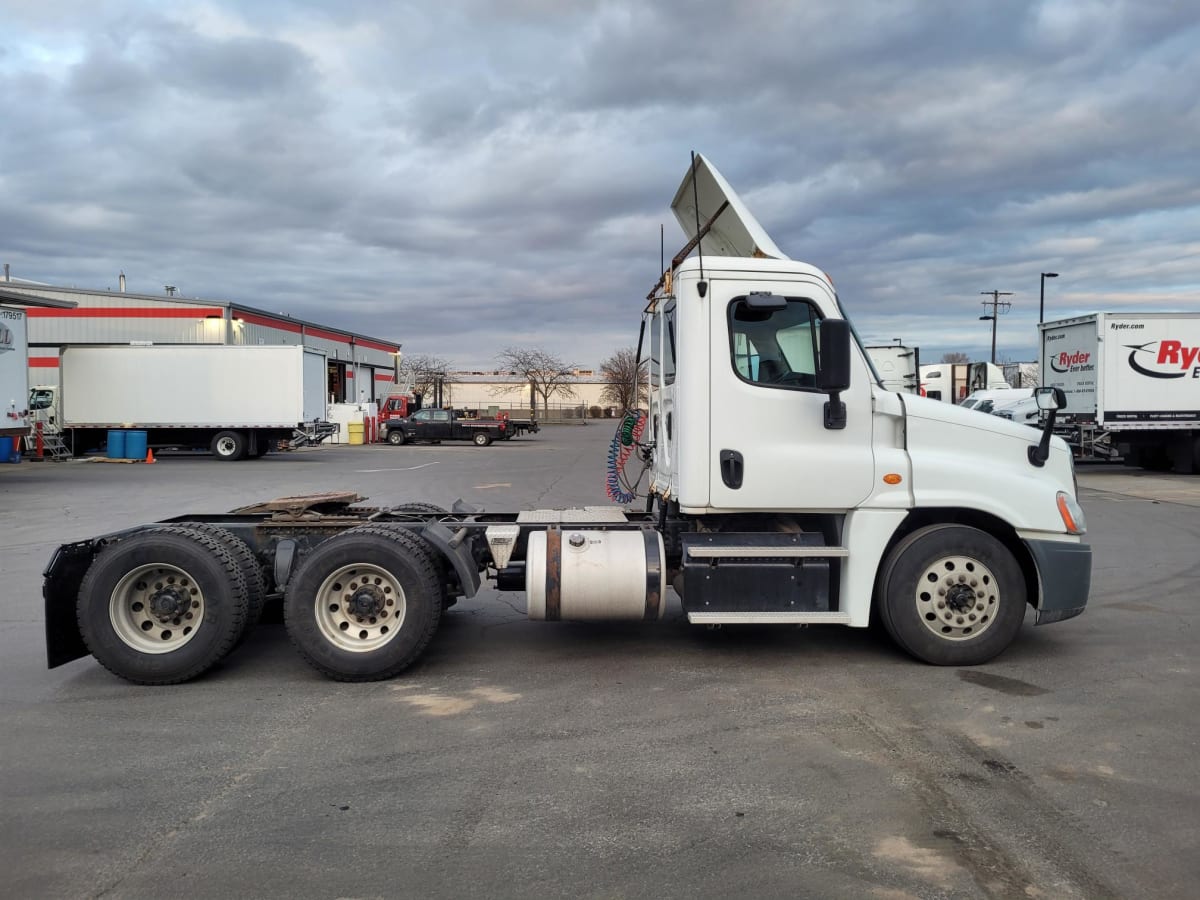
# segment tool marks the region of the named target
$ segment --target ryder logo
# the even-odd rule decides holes
[[[15,350],[14,341],[15,341],[14,334],[11,330],[4,326],[0,325],[0,353],[10,352]]]
[[[1052,370],[1058,373],[1065,373],[1091,370],[1090,360],[1091,353],[1083,351],[1061,351],[1050,356],[1049,363]]]
[[[1187,377],[1190,373],[1192,378],[1200,378],[1200,347],[1189,347],[1176,340],[1163,340],[1139,345],[1125,345],[1131,352],[1128,359],[1129,366],[1137,372],[1149,377],[1163,379],[1173,379]],[[1145,356],[1139,357],[1138,353],[1150,355],[1154,360],[1150,363]],[[1140,359],[1156,368],[1148,368],[1140,363]],[[1158,349],[1151,349],[1156,345]]]

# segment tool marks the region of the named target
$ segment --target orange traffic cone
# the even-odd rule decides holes
[[[155,460],[152,449],[148,449],[146,457],[144,461],[148,464],[154,464]]]

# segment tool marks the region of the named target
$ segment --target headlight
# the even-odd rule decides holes
[[[1057,506],[1064,525],[1068,533],[1079,535],[1086,533],[1086,523],[1083,511],[1074,497],[1060,490],[1057,494]]]

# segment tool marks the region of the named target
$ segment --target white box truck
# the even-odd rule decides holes
[[[1200,471],[1200,313],[1097,313],[1040,324],[1042,384],[1062,388],[1068,401],[1058,421],[1073,429],[1073,442],[1081,453],[1103,439],[1130,465],[1188,473]]]
[[[1089,594],[1091,558],[1068,445],[1051,434],[907,393],[887,391],[872,373],[831,281],[820,269],[784,256],[708,160],[696,156],[672,205],[690,238],[647,297],[638,356],[649,357],[648,410],[627,410],[615,432],[609,464],[609,496],[622,505],[562,510],[482,511],[457,503],[449,511],[421,503],[366,508],[355,493],[267,501],[224,514],[189,514],[60,546],[46,569],[44,582],[48,659],[51,667],[88,654],[129,681],[156,684],[181,682],[200,674],[233,649],[267,597],[281,598],[291,639],[308,664],[336,680],[365,681],[393,677],[417,660],[433,639],[444,609],[491,577],[500,590],[524,590],[531,619],[660,621],[668,605],[668,585],[679,594],[686,622],[695,625],[838,625],[861,628],[878,620],[902,649],[928,663],[959,666],[983,663],[1003,651],[1020,632],[1028,609],[1040,625],[1081,614]],[[1047,411],[1063,402],[1061,391],[1038,394]],[[644,465],[649,472],[624,474],[626,465]]]
[[[13,441],[24,438],[29,434],[28,403],[29,397],[26,317],[24,310],[7,306],[0,306],[0,402],[3,406],[3,415],[0,419],[0,437],[6,437]]]
[[[206,448],[219,459],[229,461],[263,456],[273,441],[290,439],[297,428],[326,418],[327,379],[325,354],[298,346],[163,345],[131,346],[70,346],[61,352],[59,386],[34,390],[34,404],[51,414],[45,417],[77,454],[101,447],[109,430],[145,430],[149,448]]]
[[[923,396],[943,402],[959,404],[974,392],[982,390],[1002,390],[1009,387],[1001,369],[992,363],[976,362],[972,363],[935,363],[920,366],[920,389]]]

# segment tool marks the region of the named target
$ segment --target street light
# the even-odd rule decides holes
[[[1044,302],[1045,280],[1048,278],[1058,278],[1058,273],[1049,273],[1043,272],[1041,275],[1040,300],[1039,309],[1039,325],[1044,321]]]

